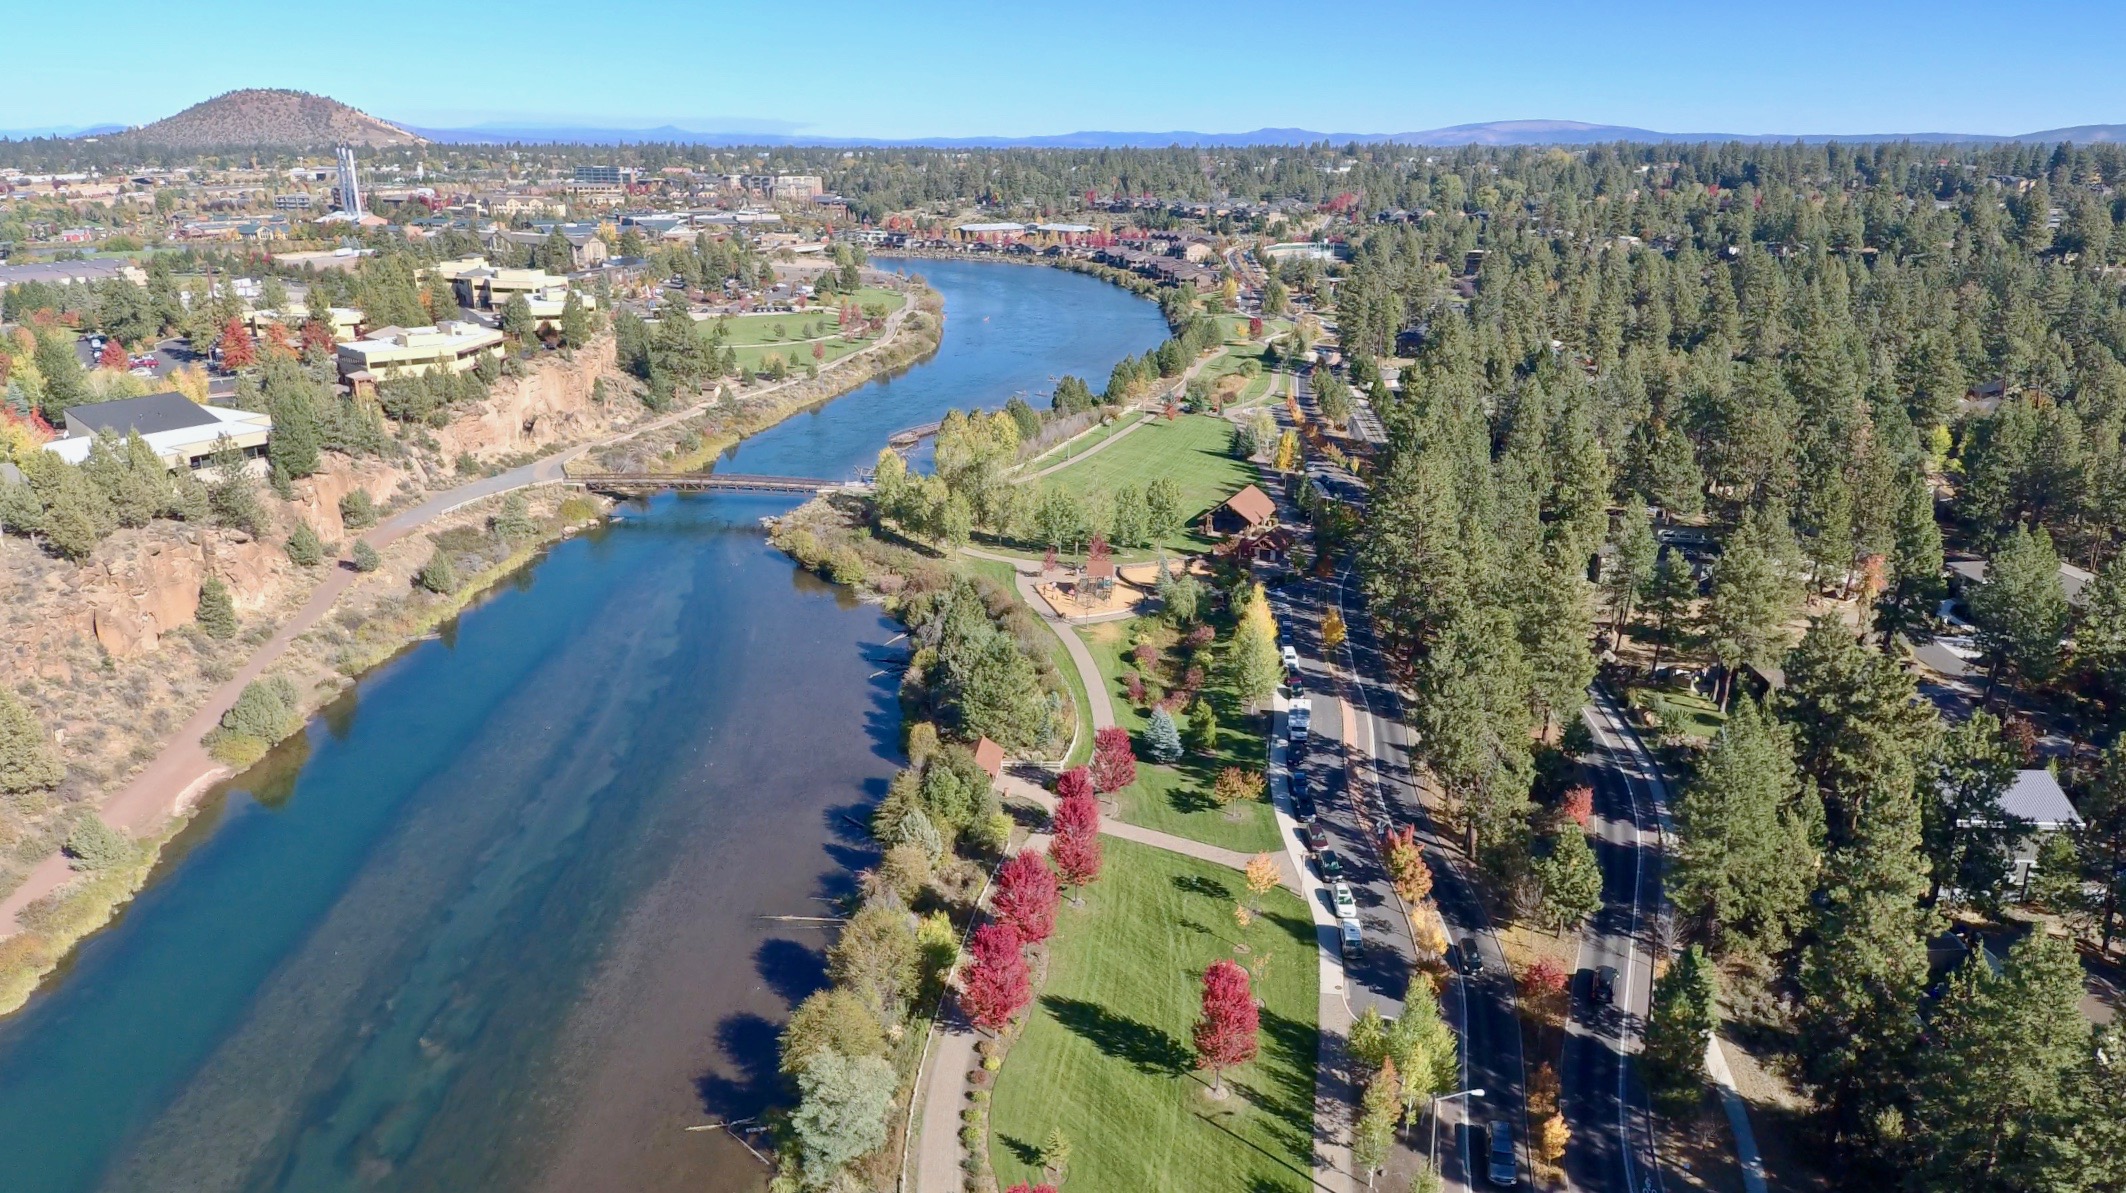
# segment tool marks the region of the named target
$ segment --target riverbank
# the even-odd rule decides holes
[[[633,467],[644,457],[666,460],[687,436],[728,445],[904,368],[936,351],[944,328],[941,300],[927,289],[891,318],[877,342],[827,365],[819,375],[707,400],[601,440],[571,444],[518,467],[435,494],[356,537],[382,556],[382,566],[364,575],[342,560],[325,571],[278,624],[253,624],[249,637],[258,647],[219,680],[134,777],[95,812],[106,825],[131,838],[129,853],[92,872],[77,871],[60,851],[47,854],[0,904],[0,1016],[16,1011],[80,941],[110,921],[152,875],[162,851],[217,783],[237,777],[201,745],[250,684],[266,678],[286,678],[296,695],[286,733],[300,733],[309,718],[371,670],[445,624],[536,559],[543,550],[604,513],[600,502],[562,515],[566,501],[553,487],[566,480],[568,465],[588,454],[623,451]],[[449,535],[483,531],[507,493],[541,487],[534,535],[482,557],[485,562],[449,594],[422,593],[412,579]]]

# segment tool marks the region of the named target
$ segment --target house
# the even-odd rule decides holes
[[[2026,891],[2043,843],[2055,833],[2077,831],[2084,823],[2051,771],[2036,768],[2019,770],[2010,786],[1996,801],[2002,820],[1986,827],[1998,827],[2002,824],[2017,825],[2023,830],[2013,847],[2010,880],[2017,889]],[[1958,827],[1981,827],[1967,824]]]
[[[461,321],[444,321],[435,326],[412,328],[387,327],[374,330],[365,338],[337,346],[338,366],[343,379],[358,387],[382,381],[394,371],[415,376],[439,369],[457,373],[469,372],[486,356],[499,360],[503,354],[504,336],[500,331]]]
[[[72,465],[83,463],[99,435],[121,438],[137,432],[168,468],[198,470],[206,466],[224,443],[237,449],[248,460],[261,461],[253,467],[261,471],[273,424],[267,414],[196,404],[179,392],[171,391],[144,396],[68,407],[64,413],[64,436],[42,446]]]
[[[1005,758],[1004,750],[999,744],[984,736],[979,739],[973,753],[976,762],[993,781],[1000,775]]]
[[[1253,533],[1273,525],[1276,517],[1275,502],[1257,486],[1250,484],[1207,513],[1205,519],[1210,533],[1222,535]]]
[[[1961,598],[1968,600],[1969,594],[1985,582],[1986,560],[1958,560],[1947,563],[1946,569],[1951,589]],[[2086,605],[2088,587],[2095,579],[2094,573],[2063,561],[2057,570],[2062,591],[2070,606],[2079,609]]]

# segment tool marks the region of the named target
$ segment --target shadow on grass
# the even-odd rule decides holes
[[[999,1133],[996,1138],[1013,1156],[1018,1162],[1029,1167],[1039,1167],[1041,1154],[1039,1147],[1027,1141]]]
[[[1055,996],[1042,996],[1043,1005],[1063,1027],[1091,1043],[1105,1055],[1133,1064],[1140,1072],[1173,1076],[1186,1071],[1192,1058],[1179,1040],[1164,1030],[1112,1012],[1092,1002]]]
[[[1233,897],[1231,889],[1217,879],[1200,875],[1176,875],[1171,880],[1174,886],[1183,893],[1199,895],[1223,901]]]

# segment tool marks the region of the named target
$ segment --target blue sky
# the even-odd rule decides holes
[[[777,4],[514,1],[487,7],[380,0],[345,5],[229,0],[194,9],[160,0],[105,0],[92,11],[50,2],[14,6],[0,50],[0,128],[146,122],[233,87],[280,86],[326,94],[392,120],[436,127],[519,120],[860,136],[1032,135],[1090,129],[1230,132],[1275,125],[1333,132],[1397,132],[1494,119],[1567,118],[1676,132],[1817,133],[1944,131],[2008,134],[2082,123],[2126,122],[2126,29],[2118,1],[1794,0],[1776,4],[1422,1],[1078,0],[1069,4],[791,0]]]

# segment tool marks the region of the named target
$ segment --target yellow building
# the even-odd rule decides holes
[[[339,373],[352,385],[374,384],[394,372],[411,376],[441,369],[460,374],[475,368],[483,357],[500,358],[503,354],[503,333],[473,323],[445,321],[435,326],[412,328],[387,327],[373,330],[367,337],[337,346]]]

